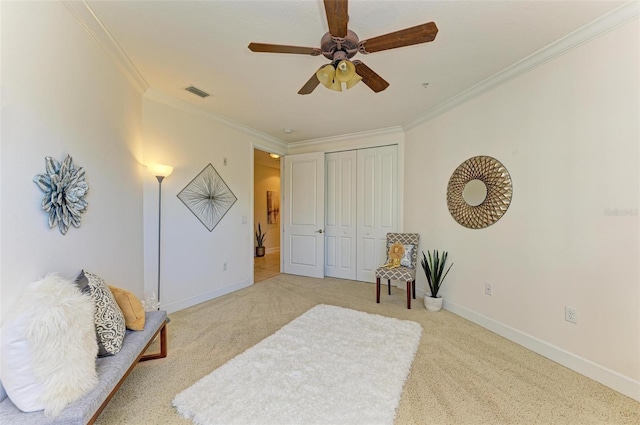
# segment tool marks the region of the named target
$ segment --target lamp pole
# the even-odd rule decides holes
[[[159,197],[158,220],[158,256],[157,287],[157,293],[158,311],[160,308],[160,294],[161,284],[160,286],[161,278],[161,208],[161,204],[162,182],[165,176],[156,176],[159,184]]]
[[[160,308],[161,273],[161,217],[162,203],[161,199],[162,193],[162,181],[172,173],[174,167],[161,164],[149,164],[147,167],[151,174],[155,176],[159,183],[158,210],[158,261],[157,268],[158,266],[157,275],[157,295],[158,311]]]

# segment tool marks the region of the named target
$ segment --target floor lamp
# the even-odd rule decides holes
[[[162,185],[162,181],[172,173],[174,167],[160,164],[155,164],[153,165],[148,165],[148,169],[157,179],[159,184],[158,211],[158,260],[157,264],[158,268],[157,275],[157,294],[158,310],[160,307],[160,293],[161,271],[161,203]]]

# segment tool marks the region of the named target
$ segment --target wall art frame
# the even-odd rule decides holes
[[[205,227],[211,232],[222,219],[237,200],[237,198],[210,162],[203,170],[199,173],[179,192],[177,196]]]
[[[280,209],[279,200],[279,192],[275,191],[267,191],[267,224],[278,224],[279,222]]]

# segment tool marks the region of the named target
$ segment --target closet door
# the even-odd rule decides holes
[[[324,202],[325,198],[324,153],[309,153],[308,154],[288,155],[284,156],[283,236],[283,267],[284,273],[320,278],[324,277],[324,233],[325,211]]]
[[[356,280],[356,272],[356,171],[357,155],[355,150],[345,152],[332,153],[325,155],[325,176],[326,180],[325,193],[325,275],[339,278]]]
[[[386,232],[397,232],[398,191],[397,172],[397,146],[357,150],[357,206],[357,268],[356,279],[360,281],[375,282],[375,269],[386,261]]]

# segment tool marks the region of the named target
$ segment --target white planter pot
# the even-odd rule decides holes
[[[441,310],[443,302],[443,298],[441,297],[433,298],[427,295],[426,294],[424,298],[424,302],[425,308],[429,311],[431,311],[436,312]]]

